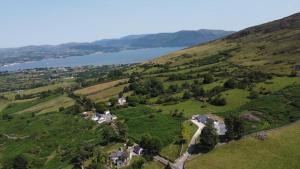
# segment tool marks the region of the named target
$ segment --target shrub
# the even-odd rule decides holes
[[[219,96],[216,97],[210,100],[210,103],[216,106],[222,106],[226,105],[226,99]]]
[[[223,86],[225,87],[223,88],[227,88],[232,89],[236,87],[236,81],[234,79],[230,79],[226,81]]]
[[[205,74],[203,78],[204,78],[203,83],[206,84],[212,83],[214,80],[213,76],[210,74]]]

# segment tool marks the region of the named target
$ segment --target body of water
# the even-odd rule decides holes
[[[15,71],[20,70],[37,68],[54,67],[71,67],[91,65],[104,65],[123,64],[138,63],[147,61],[166,54],[185,48],[183,47],[169,47],[167,48],[152,48],[132,50],[126,50],[118,52],[112,53],[101,53],[82,56],[76,56],[64,58],[54,59],[46,59],[38,61],[28,62],[22,63],[18,63],[2,66],[0,67],[0,71]]]

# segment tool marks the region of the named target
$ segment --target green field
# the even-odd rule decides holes
[[[175,138],[175,136],[179,135],[180,131],[180,127],[182,120],[178,118],[173,118],[170,116],[165,114],[159,113],[149,107],[145,106],[139,106],[135,108],[127,108],[119,110],[115,112],[117,116],[121,119],[125,120],[125,121],[128,126],[128,135],[135,140],[139,140],[140,137],[144,134],[149,134],[153,136],[158,138],[162,143],[165,147],[166,146],[173,142]],[[149,116],[153,114],[153,117]]]
[[[188,120],[182,123],[181,133],[185,142],[183,145],[180,145],[173,143],[165,147],[161,150],[160,155],[174,162],[176,159],[186,151],[191,140],[194,134],[197,130],[197,126],[196,126],[191,122]]]
[[[87,97],[96,102],[102,101],[106,101],[113,97],[117,97],[119,93],[123,91],[124,87],[127,86],[126,83],[125,85],[121,85],[110,88],[107,89],[91,95],[88,95]]]
[[[10,161],[18,155],[23,154],[30,163],[33,168],[41,168],[45,169],[62,168],[69,166],[70,160],[78,154],[78,150],[81,146],[89,144],[94,145],[98,144],[101,140],[101,128],[94,128],[94,122],[86,120],[80,117],[61,113],[52,113],[54,114],[49,114],[32,117],[31,115],[25,116],[17,116],[10,120],[1,120],[0,131],[2,134],[0,137],[1,142],[0,155],[0,162]]]
[[[292,86],[279,91],[271,95],[265,96],[254,100],[246,104],[239,109],[238,109],[237,113],[242,114],[254,112],[255,113],[251,113],[256,116],[260,121],[253,121],[245,120],[246,128],[247,132],[262,130],[279,127],[288,124],[297,120],[300,118],[299,110],[300,100],[300,86],[298,85],[296,86]]]
[[[10,103],[3,111],[2,109],[2,115],[3,113],[10,114],[14,114],[33,113],[41,114],[56,111],[61,107],[65,107],[66,108],[72,106],[75,102],[70,98],[66,96],[53,95],[45,98],[39,99],[32,99],[28,101],[19,101]]]
[[[54,90],[58,88],[62,88],[69,87],[74,84],[75,84],[75,83],[71,81],[67,81],[65,82],[54,84],[49,85],[36,88],[30,89],[25,90],[19,93],[21,95],[32,95],[36,94],[50,90]],[[1,95],[2,95],[9,99],[10,100],[14,100],[14,98],[17,93],[15,92],[4,92],[6,93],[1,93]]]
[[[122,80],[110,81],[112,82],[103,83],[96,85],[81,89],[74,92],[75,94],[80,95],[88,95],[95,94],[107,89],[112,88],[117,85],[119,84],[127,81],[127,79],[120,79]]]
[[[300,168],[300,153],[299,155],[300,147],[299,143],[300,141],[300,123],[296,123],[286,127],[269,132],[267,140],[261,141],[257,139],[252,136],[249,136],[239,141],[232,142],[227,145],[221,146],[212,151],[207,154],[194,158],[186,163],[185,168],[188,169],[252,169],[256,168],[263,169],[282,169],[286,168],[293,169]]]
[[[234,110],[247,103],[250,100],[248,98],[249,92],[245,90],[235,89],[231,90],[229,90],[222,93],[221,95],[225,98],[226,98],[227,104],[224,106],[215,106],[208,103],[201,102],[196,100],[190,100],[178,103],[179,104],[171,105],[162,105],[156,106],[157,109],[161,109],[166,113],[170,113],[168,112],[176,110],[182,111],[183,109],[184,115],[186,118],[190,118],[194,115],[201,114],[215,113],[219,113]]]
[[[294,84],[300,84],[300,78],[298,77],[276,77],[272,79],[262,83],[258,83],[255,87],[256,90],[258,91],[262,91],[266,90],[268,91],[275,92],[280,90],[288,86],[290,86]]]
[[[149,162],[145,164],[144,163],[143,169],[164,169],[165,166],[161,164],[158,162]]]

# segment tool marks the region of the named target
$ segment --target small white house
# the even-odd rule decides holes
[[[122,106],[122,105],[126,104],[126,98],[124,97],[118,99],[118,104]]]
[[[105,116],[106,115],[109,115],[110,113],[110,111],[108,110],[106,111],[104,111]]]
[[[91,119],[94,121],[98,121],[99,120],[99,116],[98,118],[97,114],[93,115],[93,117]]]
[[[118,151],[114,152],[112,152],[109,157],[109,158],[112,162],[112,163],[118,167],[122,167],[122,166],[126,165],[126,164],[128,161],[128,154],[125,152],[121,150]]]
[[[223,123],[216,121],[214,123],[214,128],[215,128],[218,135],[221,136],[225,135],[227,130],[226,129],[226,125]]]

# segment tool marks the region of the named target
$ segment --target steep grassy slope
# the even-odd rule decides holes
[[[300,64],[300,12],[291,16],[275,21],[243,30],[228,37],[227,38],[202,45],[179,51],[154,60],[152,63],[163,64],[169,63],[171,65],[180,65],[186,63],[192,62],[198,59],[212,56],[216,54],[230,49],[234,49],[229,53],[233,56],[228,60],[232,63],[239,65],[246,66],[249,68],[262,71],[280,74],[289,74],[295,65]]]
[[[252,135],[239,141],[233,142],[227,145],[222,146],[218,147],[207,155],[203,155],[188,161],[185,168],[188,169],[255,169],[253,168],[267,169],[300,168],[300,161],[299,163],[300,153],[299,155],[300,148],[299,144],[300,140],[300,123],[297,123],[290,126],[269,132],[268,133],[268,140],[262,141],[255,139]]]

